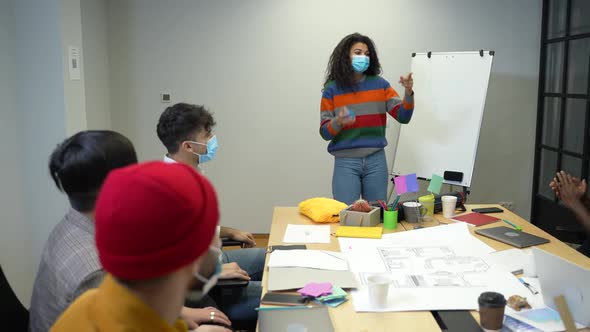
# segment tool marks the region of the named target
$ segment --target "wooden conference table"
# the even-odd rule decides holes
[[[352,299],[337,307],[328,309],[336,332],[337,331],[369,331],[373,332],[384,331],[441,331],[432,314],[428,311],[411,312],[359,313],[355,312],[352,302]],[[508,220],[522,227],[523,231],[549,239],[549,243],[537,246],[540,248],[586,268],[590,268],[590,258],[586,257],[562,242],[508,210],[502,209],[506,212],[493,215]],[[282,240],[288,224],[314,224],[307,217],[300,215],[296,207],[275,207],[273,215],[271,230],[268,245],[278,245],[283,244]],[[497,241],[474,234],[475,227],[470,227],[471,234],[496,250],[505,250],[513,247]],[[337,238],[332,235],[330,244],[307,244],[308,249],[314,249],[340,251]],[[414,223],[400,222],[396,230],[384,230],[384,234],[395,232],[401,232],[414,229]],[[445,223],[453,223],[439,214],[435,214],[436,221],[422,223],[427,227]],[[467,204],[468,212],[471,208],[488,207],[499,207],[498,205],[484,204]],[[267,291],[267,282],[268,274],[265,273],[262,280],[263,296]],[[499,222],[478,227],[480,228],[494,227],[506,224]],[[479,322],[479,315],[477,311],[471,311],[474,318]],[[331,224],[331,233],[335,232],[339,224]]]

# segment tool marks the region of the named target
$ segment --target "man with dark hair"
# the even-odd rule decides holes
[[[216,124],[211,113],[202,106],[183,103],[179,103],[165,109],[161,115],[157,127],[157,135],[168,151],[163,160],[170,163],[180,162],[200,170],[200,165],[211,160],[215,157],[218,147],[217,138],[214,134],[213,129]],[[243,242],[249,249],[232,250],[223,252],[223,269],[220,279],[227,279],[237,278],[251,281],[241,296],[232,301],[219,303],[221,309],[233,320],[254,320],[257,316],[255,308],[259,306],[261,290],[261,282],[266,252],[260,248],[252,248],[256,245],[253,234],[236,229],[221,226],[219,232],[221,237]]]
[[[30,313],[30,328],[32,332],[48,330],[62,312],[81,294],[86,290],[98,287],[105,275],[98,259],[95,243],[95,228],[94,221],[95,203],[104,180],[111,171],[125,166],[137,163],[137,156],[131,141],[124,136],[114,131],[84,131],[76,134],[59,144],[52,154],[49,161],[49,172],[58,189],[68,195],[71,207],[63,219],[51,232],[43,251],[32,295]],[[192,327],[200,321],[209,319],[210,312],[215,311],[219,320],[224,323],[230,323],[226,316],[214,308],[199,309],[183,308],[183,316]]]

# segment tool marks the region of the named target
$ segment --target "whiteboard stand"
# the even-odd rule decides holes
[[[415,94],[414,113],[410,122],[401,126],[397,147],[394,157],[391,176],[416,173],[418,179],[429,180],[432,174],[444,175],[445,171],[455,171],[463,174],[462,180],[455,181],[446,177],[443,183],[454,186],[460,186],[464,195],[468,195],[473,173],[481,125],[485,104],[494,51],[479,50],[466,52],[438,52],[412,53],[412,68]]]

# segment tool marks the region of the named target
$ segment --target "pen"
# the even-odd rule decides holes
[[[322,251],[324,250],[320,251],[323,252],[323,253],[335,258],[339,259],[340,260],[346,260],[342,258],[330,253],[326,251]]]
[[[534,295],[538,294],[539,292],[531,285],[525,281],[521,278],[519,278],[519,281]]]
[[[522,227],[519,226],[511,222],[504,219],[502,219],[502,221],[508,224],[514,228],[518,231],[522,231]]]
[[[313,306],[286,306],[282,307],[260,307],[255,309],[258,311],[265,311],[282,310],[301,309],[306,309],[313,308]]]
[[[397,206],[400,198],[401,197],[399,194],[394,202],[393,206],[393,210],[397,210]]]

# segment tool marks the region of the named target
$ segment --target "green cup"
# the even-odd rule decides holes
[[[385,210],[387,211],[383,211],[383,221],[384,226],[382,226],[386,229],[395,229],[397,228],[398,218],[398,210],[390,211]]]

